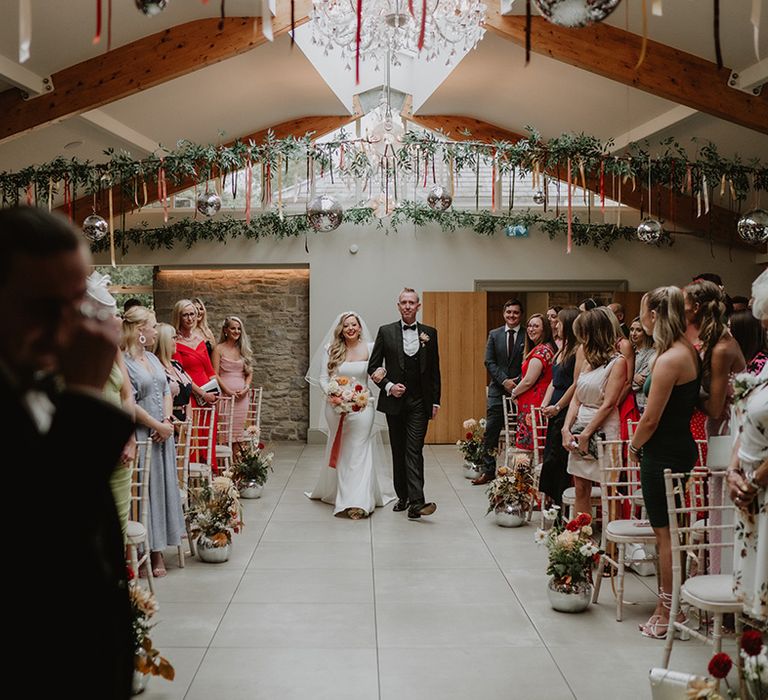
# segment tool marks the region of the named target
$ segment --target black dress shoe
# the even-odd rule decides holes
[[[423,516],[428,516],[432,514],[436,511],[437,507],[435,503],[431,502],[409,507],[407,518],[411,520],[415,520],[420,518]]]
[[[394,506],[393,509],[394,512],[400,512],[406,510],[407,506],[407,501],[404,499],[398,499],[398,500]]]

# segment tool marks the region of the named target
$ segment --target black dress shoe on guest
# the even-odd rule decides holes
[[[407,501],[404,499],[398,499],[398,500],[394,506],[393,509],[394,512],[400,512],[406,510],[407,506]]]
[[[431,502],[409,507],[407,518],[411,520],[415,520],[420,518],[423,516],[427,516],[431,515],[436,511],[437,507],[435,503]]]

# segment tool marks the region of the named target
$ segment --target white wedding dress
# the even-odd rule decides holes
[[[370,514],[376,506],[383,506],[396,499],[391,479],[387,473],[389,466],[383,458],[384,450],[377,448],[377,439],[374,427],[375,411],[374,398],[373,394],[366,408],[359,412],[346,414],[342,429],[342,438],[336,468],[328,467],[331,450],[340,420],[340,415],[326,402],[324,406],[325,418],[328,428],[328,437],[318,482],[312,491],[305,494],[310,498],[334,505],[334,515],[343,512],[349,508],[359,508]],[[370,388],[367,372],[368,360],[341,363],[334,375],[348,377],[354,382]],[[319,384],[322,390],[327,393],[329,377],[327,371],[327,352]],[[369,342],[368,349],[369,355],[374,345]]]

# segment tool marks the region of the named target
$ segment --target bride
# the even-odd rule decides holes
[[[345,515],[352,519],[366,518],[377,506],[382,506],[396,499],[390,478],[386,474],[385,451],[380,448],[380,439],[374,429],[375,409],[373,396],[369,395],[364,408],[346,413],[337,413],[328,391],[347,377],[352,386],[358,386],[364,391],[369,390],[367,371],[368,361],[373,342],[367,327],[356,312],[341,313],[325,337],[310,366],[306,378],[309,383],[320,388],[324,398],[322,418],[327,426],[328,437],[319,479],[314,489],[305,494],[310,498],[334,505],[334,515]],[[382,379],[386,371],[381,367],[375,375],[376,379]]]

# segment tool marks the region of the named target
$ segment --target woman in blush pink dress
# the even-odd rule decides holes
[[[233,447],[236,454],[240,443],[244,441],[244,431],[248,405],[248,396],[252,380],[252,349],[242,321],[238,316],[228,316],[223,323],[219,342],[213,350],[213,367],[219,379],[219,383],[224,394],[234,397],[233,414]]]

